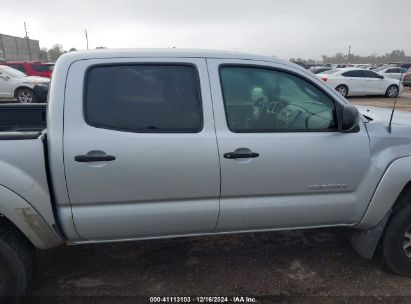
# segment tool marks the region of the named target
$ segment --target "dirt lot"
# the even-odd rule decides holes
[[[354,97],[348,99],[355,104],[387,108],[392,108],[394,99],[387,98],[381,97]],[[405,111],[411,111],[411,87],[405,87],[403,92],[397,102],[396,107],[398,110]]]
[[[315,303],[329,303],[337,301],[356,303],[383,303],[411,299],[411,279],[397,276],[389,272],[378,258],[370,261],[362,259],[353,252],[349,243],[351,231],[347,229],[323,229],[313,230],[205,237],[112,244],[63,247],[38,253],[39,260],[33,288],[34,296],[59,296],[59,303],[73,303],[73,299],[66,296],[144,296],[137,298],[96,298],[100,304],[102,299],[112,303],[139,299],[148,302],[149,296],[176,296],[189,295],[214,296],[253,295],[276,296],[284,303],[299,303],[311,300]],[[55,298],[40,297],[44,300],[49,299],[56,303]],[[88,302],[94,298],[87,298]]]
[[[33,294],[39,297],[26,299],[28,303],[122,303],[149,302],[149,296],[236,296],[267,296],[258,299],[258,303],[300,303],[304,302],[317,303],[411,303],[411,279],[397,276],[388,271],[379,258],[368,261],[361,258],[352,251],[349,242],[351,231],[347,229],[323,229],[313,230],[203,237],[188,239],[162,240],[112,244],[63,247],[38,253],[38,263],[33,286]],[[354,103],[391,108],[393,99],[377,98],[351,98]],[[408,89],[398,101],[398,108],[411,111],[411,89]]]

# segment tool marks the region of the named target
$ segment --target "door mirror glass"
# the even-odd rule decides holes
[[[341,119],[339,121],[341,122],[339,128],[341,132],[353,132],[357,130],[359,126],[359,114],[358,110],[355,106],[348,104],[343,105],[343,106]]]

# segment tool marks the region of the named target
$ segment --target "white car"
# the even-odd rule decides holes
[[[333,69],[316,75],[320,78],[329,86],[337,90],[343,97],[352,96],[377,95],[384,95],[387,97],[397,97],[403,91],[403,84],[398,80],[386,77],[372,71],[358,68],[346,68],[342,69]]]
[[[33,94],[33,88],[37,85],[44,84],[48,85],[50,81],[49,78],[34,76],[27,76],[26,74],[8,66],[0,65],[0,99],[11,99],[16,98],[18,102],[23,103],[29,103],[36,102],[36,98]]]
[[[385,67],[381,67],[374,70],[374,72],[376,72],[379,74],[384,76],[385,77],[400,80],[401,78],[401,81],[407,80],[409,76],[406,69],[400,67],[386,66]]]

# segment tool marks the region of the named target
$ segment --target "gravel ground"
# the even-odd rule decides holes
[[[151,296],[266,296],[257,299],[258,303],[336,303],[411,303],[411,279],[398,276],[390,273],[378,257],[371,260],[365,260],[356,255],[350,246],[349,239],[352,232],[348,229],[320,229],[318,230],[301,230],[255,234],[244,234],[109,244],[59,247],[51,250],[38,252],[38,262],[33,285],[33,295],[38,297],[25,299],[27,303],[148,303]],[[392,107],[393,100],[379,97],[373,98],[351,98],[352,103],[385,107]],[[398,102],[398,109],[411,110],[411,91],[409,87]]]
[[[367,96],[365,97],[350,97],[349,99],[351,103],[369,106],[381,107],[386,108],[392,108],[395,99],[380,97],[382,96],[372,97]],[[396,109],[403,111],[411,111],[411,87],[407,86],[404,90],[400,97],[399,97],[396,105]]]
[[[150,296],[181,296],[185,295],[216,296],[277,296],[268,299],[267,303],[279,300],[286,302],[299,303],[311,300],[315,303],[329,303],[339,301],[358,303],[384,303],[394,300],[411,300],[411,279],[398,276],[391,273],[378,257],[372,260],[361,259],[351,248],[349,240],[352,231],[345,229],[333,229],[299,230],[282,232],[189,238],[96,245],[62,247],[47,251],[38,252],[38,263],[33,288],[33,294],[43,300],[59,298],[59,303],[73,303],[71,296],[114,296],[114,298],[101,297],[95,299],[111,299],[111,303],[117,303],[123,296],[141,296],[125,300],[138,299],[148,302]]]

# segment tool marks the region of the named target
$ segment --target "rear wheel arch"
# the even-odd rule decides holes
[[[386,97],[389,97],[394,98],[398,96],[400,92],[399,91],[399,85],[395,84],[390,84],[387,88],[385,94]],[[396,89],[396,93],[395,94],[390,91],[393,87],[394,88]]]
[[[57,246],[64,242],[53,228],[48,225],[43,218],[25,199],[6,187],[0,185],[0,214],[11,223],[36,247],[40,249],[45,249]]]
[[[335,88],[335,90],[339,93],[344,97],[347,97],[350,91],[348,85],[347,85],[343,83],[338,85]],[[345,89],[345,93],[344,94],[342,93]]]
[[[33,271],[35,263],[35,253],[34,246],[20,230],[20,229],[2,214],[0,214],[0,298],[7,295],[7,300],[11,300],[11,303],[17,303],[20,296],[26,295],[30,288]]]

